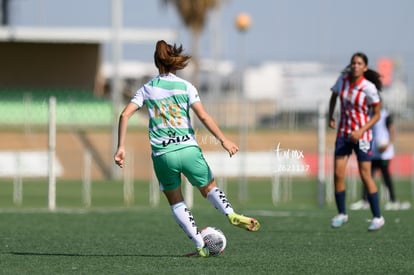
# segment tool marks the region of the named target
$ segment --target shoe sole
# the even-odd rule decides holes
[[[193,257],[198,256],[198,253],[196,252],[192,252],[187,254],[183,255],[186,257]]]
[[[258,231],[260,228],[260,224],[256,219],[247,217],[244,217],[240,218],[236,217],[230,221],[234,225],[247,230],[250,231]]]
[[[345,222],[339,225],[335,225],[331,224],[331,227],[336,229],[341,227],[345,225],[347,222]]]
[[[209,257],[209,255],[203,256],[198,253],[200,252],[190,252],[192,253],[185,254],[184,257],[196,257],[205,258]]]
[[[368,228],[369,233],[370,232],[374,232],[379,230],[383,227],[385,223],[380,226],[375,228]]]
[[[383,226],[376,228],[373,229],[369,228],[368,227],[368,231],[371,232],[379,231]]]
[[[333,222],[331,223],[331,227],[337,229],[335,228],[339,228],[345,225],[348,221],[348,219],[344,220],[343,219],[342,223],[341,223],[337,225],[333,224]]]
[[[377,231],[381,229],[385,224],[385,222],[383,218],[382,223],[378,224],[378,226],[371,228],[370,228],[372,224],[368,227],[368,231],[372,232],[373,231]]]

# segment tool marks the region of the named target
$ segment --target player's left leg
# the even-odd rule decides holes
[[[368,228],[369,231],[374,231],[380,229],[385,223],[384,219],[381,215],[378,193],[378,189],[373,178],[372,173],[372,153],[371,155],[372,142],[362,141],[360,141],[354,144],[354,150],[357,156],[359,172],[362,181],[367,190],[367,198],[370,205],[373,218],[371,223]]]
[[[159,156],[154,156],[152,157],[155,173],[160,184],[160,188],[164,193],[168,201],[174,218],[177,223],[183,230],[186,234],[193,242],[197,249],[196,255],[204,257],[208,257],[208,249],[204,248],[205,246],[203,239],[198,229],[194,218],[191,212],[185,202],[181,190],[181,154],[178,149],[177,151],[169,152]]]
[[[174,218],[177,223],[183,230],[186,234],[193,242],[197,249],[198,256],[204,257],[208,257],[208,250],[205,246],[204,241],[198,229],[194,218],[191,212],[187,206],[182,195],[181,188],[179,187],[172,190],[165,190],[163,191],[170,205]]]

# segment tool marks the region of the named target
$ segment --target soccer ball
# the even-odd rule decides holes
[[[217,256],[222,253],[223,253],[227,243],[226,238],[224,234],[220,229],[213,227],[206,227],[201,230],[201,234],[211,256]]]

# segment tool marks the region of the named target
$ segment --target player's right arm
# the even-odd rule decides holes
[[[114,156],[114,160],[117,165],[121,168],[123,168],[124,164],[125,156],[125,142],[128,123],[129,118],[134,114],[134,112],[138,110],[138,106],[134,103],[129,103],[124,109],[121,113],[119,120],[118,129],[118,141],[117,150]]]
[[[338,94],[332,91],[329,103],[328,122],[329,127],[333,129],[337,128],[336,127],[336,123],[334,118],[333,117],[334,111],[336,106],[337,98]]]
[[[337,79],[335,83],[331,88],[331,95],[329,103],[328,120],[328,126],[333,129],[337,128],[336,127],[336,123],[334,117],[333,117],[336,105],[338,95],[339,95],[341,87],[343,86],[343,83],[345,74],[341,74]]]

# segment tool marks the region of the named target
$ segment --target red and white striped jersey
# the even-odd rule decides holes
[[[332,92],[337,93],[340,99],[340,118],[338,130],[338,137],[349,137],[352,131],[358,130],[366,124],[370,119],[369,108],[380,103],[380,100],[378,92],[374,84],[363,77],[362,77],[355,83],[350,83],[350,74],[342,74],[331,89]],[[361,140],[372,141],[372,130],[370,129],[361,136]]]

